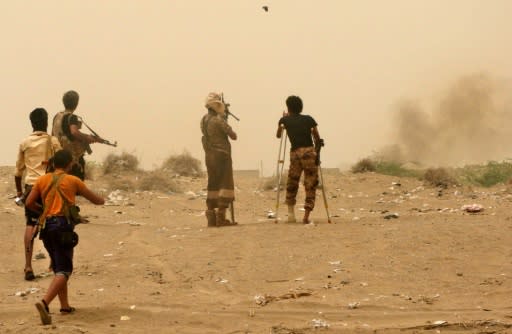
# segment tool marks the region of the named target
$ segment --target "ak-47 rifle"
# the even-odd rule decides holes
[[[84,125],[86,126],[86,127],[98,141],[99,143],[115,147],[117,147],[117,141],[113,142],[109,142],[111,141],[105,139],[100,136],[90,127],[85,123],[82,117],[78,116],[78,120]],[[86,150],[88,154],[92,154],[92,150],[89,144],[87,144]]]
[[[238,121],[240,121],[240,119],[232,113],[229,110],[230,104],[226,102],[225,103],[223,92],[221,95],[221,100],[222,102],[225,106],[226,121],[228,116],[231,116]]]

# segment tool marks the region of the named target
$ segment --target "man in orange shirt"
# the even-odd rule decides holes
[[[51,324],[51,317],[49,313],[49,303],[58,295],[60,303],[60,313],[73,313],[76,309],[70,306],[68,298],[68,280],[73,270],[73,248],[78,241],[77,236],[74,232],[74,225],[70,218],[70,207],[74,205],[76,195],[80,195],[87,199],[94,204],[100,205],[104,204],[104,199],[90,190],[78,177],[66,173],[71,170],[73,158],[68,150],[60,150],[54,154],[54,163],[55,171],[39,178],[34,185],[26,201],[26,206],[30,209],[40,213],[39,224],[41,232],[40,237],[43,241],[44,245],[50,256],[52,263],[52,269],[55,275],[46,293],[41,302],[36,303],[36,307],[39,312],[42,324]],[[38,205],[37,200],[41,196],[43,207]],[[70,237],[74,238],[75,243],[70,243]]]
[[[42,108],[36,108],[30,114],[30,120],[34,131],[20,143],[14,176],[17,195],[21,202],[27,197],[30,192],[33,185],[38,178],[46,173],[47,163],[56,151],[61,149],[60,143],[56,137],[52,137],[47,133],[48,117],[47,111]],[[25,280],[31,280],[35,279],[32,267],[33,241],[32,237],[39,215],[25,207],[26,226],[24,236],[25,262],[24,275],[25,273]],[[25,189],[22,191],[22,181],[24,181]]]

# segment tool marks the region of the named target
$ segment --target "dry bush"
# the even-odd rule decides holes
[[[189,152],[186,151],[181,154],[177,155],[172,155],[166,159],[162,165],[162,170],[183,176],[199,176],[202,174],[201,161],[191,156]]]
[[[128,177],[110,177],[106,180],[108,189],[113,190],[132,191],[136,189],[136,182],[132,179]]]
[[[374,172],[376,169],[376,165],[374,161],[369,158],[365,158],[360,160],[351,168],[352,173],[357,173]]]
[[[167,175],[163,173],[156,171],[150,171],[141,176],[137,187],[141,190],[151,191],[174,192],[179,192],[180,190],[178,184]]]
[[[430,168],[425,171],[423,178],[426,182],[434,186],[439,187],[447,188],[449,186],[456,184],[457,182],[454,176],[445,168]]]
[[[85,165],[85,178],[88,180],[95,180],[100,176],[102,175],[102,166],[101,164],[94,161],[87,161]]]
[[[139,159],[135,155],[125,152],[119,154],[110,153],[104,160],[103,165],[103,174],[110,174],[131,171],[137,171],[139,164]]]

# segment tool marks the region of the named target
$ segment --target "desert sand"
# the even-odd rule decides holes
[[[119,191],[109,190],[102,177],[86,182],[110,200],[103,206],[94,206],[82,200],[78,202],[91,223],[76,226],[81,240],[75,250],[75,271],[70,281],[70,302],[77,310],[73,315],[60,315],[58,300],[52,302],[53,325],[42,326],[34,305],[44,294],[52,276],[47,272],[48,258],[34,260],[33,265],[38,278],[31,282],[23,281],[23,210],[14,203],[13,167],[2,167],[0,171],[0,220],[3,228],[0,237],[0,333],[259,333],[289,334],[308,333],[512,333],[512,225],[511,221],[512,193],[506,184],[490,188],[451,187],[443,190],[423,184],[421,180],[373,174],[325,173],[325,186],[332,224],[327,223],[325,208],[319,191],[312,225],[286,223],[286,206],[280,205],[278,224],[267,218],[269,210],[275,211],[276,191],[261,190],[262,180],[248,175],[235,177],[237,199],[235,205],[238,227],[207,228],[203,212],[206,178],[177,178],[183,193]],[[482,205],[484,210],[477,213],[466,213],[461,206],[474,203]],[[41,240],[36,240],[34,256],[46,255]],[[299,193],[299,203],[304,199],[302,188]]]

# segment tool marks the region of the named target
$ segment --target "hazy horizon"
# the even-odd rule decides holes
[[[512,79],[512,55],[510,43],[512,1],[496,0],[487,2],[474,0],[432,1],[294,1],[290,0],[272,1],[137,1],[133,0],[89,1],[31,1],[2,3],[3,52],[0,56],[0,67],[3,83],[0,101],[5,119],[4,131],[8,140],[2,143],[0,165],[14,165],[19,142],[32,131],[27,115],[36,107],[46,107],[51,117],[62,108],[61,97],[64,92],[71,89],[78,91],[81,98],[77,113],[102,136],[119,144],[118,148],[95,144],[93,156],[86,156],[86,160],[100,162],[110,152],[128,152],[136,155],[145,169],[157,166],[171,154],[187,151],[203,161],[199,121],[204,112],[203,100],[209,91],[222,91],[241,122],[229,121],[240,138],[233,143],[234,169],[258,169],[262,163],[267,175],[275,170],[279,143],[274,134],[288,95],[300,95],[304,102],[304,113],[313,116],[326,143],[322,158],[324,167],[335,167],[356,161],[397,140],[398,125],[394,114],[398,101],[412,99],[424,104],[434,103],[462,77],[483,73],[498,81]],[[268,13],[261,9],[264,4],[270,7]]]

